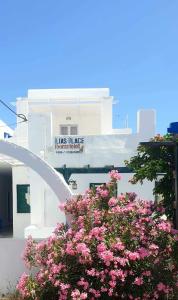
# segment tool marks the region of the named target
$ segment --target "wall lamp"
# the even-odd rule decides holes
[[[77,184],[76,181],[71,179],[71,180],[68,181],[70,187],[74,190],[78,189],[77,188]]]

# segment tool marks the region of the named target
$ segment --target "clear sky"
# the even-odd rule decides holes
[[[157,110],[157,132],[165,133],[167,127],[171,121],[178,121],[178,0],[4,0],[0,0],[0,98],[7,102],[12,102],[19,96],[25,96],[28,88],[50,88],[109,87],[117,102],[114,106],[114,126],[123,127],[128,113],[129,119],[129,126],[136,130],[136,111],[141,108],[153,108]],[[1,106],[0,111],[0,118],[9,123],[14,122],[14,117]]]

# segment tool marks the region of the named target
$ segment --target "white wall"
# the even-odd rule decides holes
[[[53,132],[53,135],[59,135],[60,133],[59,129],[61,125],[78,125],[78,135],[91,135],[112,133],[112,102],[111,98],[100,101],[100,98],[97,102],[88,101],[81,103],[77,100],[73,103],[68,102],[64,105],[57,101],[52,104],[48,103],[34,103],[29,102],[30,115],[28,115],[29,123],[30,126],[36,127],[35,117],[40,116],[45,118],[47,114],[51,113],[51,120]]]
[[[30,225],[30,214],[28,213],[17,213],[17,194],[16,185],[19,184],[29,184],[29,169],[24,166],[16,166],[12,168],[13,180],[13,236],[19,238],[24,238],[24,228]]]
[[[28,118],[29,118],[28,128],[29,134],[29,138],[28,142],[29,146],[29,149],[36,154],[40,155],[40,151],[44,151],[46,146],[50,146],[51,144],[51,135],[50,118],[50,114],[29,114]]]
[[[29,180],[28,181],[30,185],[30,201],[31,209],[30,220],[30,224],[32,224],[38,226],[39,228],[44,227],[55,227],[57,223],[64,222],[65,224],[66,220],[64,213],[60,211],[58,207],[60,202],[59,201],[52,190],[51,190],[42,178],[36,173],[33,170],[29,169],[28,172],[29,176]]]
[[[13,142],[24,147],[28,147],[28,122],[20,122],[23,120],[17,117],[17,126],[14,132]],[[27,118],[28,120],[28,101],[24,100],[17,100],[16,104],[16,108],[17,114],[24,114]]]
[[[55,227],[57,223],[66,223],[66,218],[64,213],[60,211],[59,206],[59,202],[56,196],[52,194],[51,190],[45,184],[45,188],[44,205],[44,226],[47,227]]]
[[[13,168],[13,236],[16,238],[24,238],[24,229],[31,224],[38,226],[40,228],[49,226],[54,228],[57,222],[66,222],[65,214],[58,209],[59,202],[57,198],[41,177],[32,170],[24,166],[17,166]],[[17,196],[16,185],[19,184],[30,184],[30,197],[31,213],[17,213]]]
[[[108,97],[109,95],[109,89],[107,88],[77,88],[73,89],[29,89],[28,92],[28,98],[32,99],[30,100],[43,99],[55,99],[64,98],[62,99],[70,98],[97,97]]]
[[[143,138],[148,139],[154,136],[155,135],[156,123],[156,111],[152,109],[148,110],[147,110],[142,109],[137,112],[137,131]]]
[[[118,193],[135,192],[138,196],[139,198],[147,200],[154,200],[154,197],[152,191],[154,187],[154,182],[149,182],[145,180],[142,185],[138,183],[138,184],[134,185],[128,182],[132,177],[135,174],[131,173],[122,173],[121,175],[122,179],[118,183]],[[91,182],[92,183],[105,183],[109,182],[109,175],[107,174],[72,174],[70,178],[76,181],[78,188],[78,189],[73,191],[77,194],[82,194],[85,190],[89,188]]]
[[[52,191],[47,185],[43,179],[36,173],[32,170],[29,170],[30,195],[31,199],[31,224],[38,226],[39,228],[44,227],[55,227],[57,222],[66,222],[66,220],[65,216],[58,208],[60,202],[59,201]]]
[[[112,132],[112,105],[113,97],[109,97],[102,100],[101,111],[101,134],[111,134]]]
[[[27,271],[22,260],[21,255],[23,253],[25,245],[25,240],[20,240],[9,238],[0,238],[0,297],[2,293],[6,293],[12,291],[12,293],[15,289],[18,280],[24,271],[28,272]]]
[[[7,127],[7,123],[6,125],[1,119],[0,122],[0,139],[4,139],[4,133],[7,133],[11,136],[13,136],[14,132],[8,125]]]
[[[60,106],[60,103],[58,108],[56,105],[56,110],[51,110],[52,112],[53,124],[53,134],[56,135],[60,135],[59,127],[64,124],[69,125],[69,124],[78,126],[78,134],[81,135],[101,134],[101,116],[100,109],[101,105],[97,103],[91,104],[81,104],[76,102],[76,104],[71,104]],[[67,120],[68,117],[72,118],[70,119],[72,120]]]
[[[17,98],[17,113],[24,114],[29,121],[28,123],[32,123],[30,127],[36,128],[35,115],[33,118],[33,114],[46,116],[44,115],[51,113],[51,118],[49,126],[52,124],[52,130],[54,135],[59,135],[59,125],[68,124],[78,125],[79,135],[107,134],[112,132],[112,98],[109,94],[109,89],[52,89],[28,90],[28,97],[24,98]],[[23,140],[26,136],[28,139],[28,127],[26,122],[18,125],[15,134],[19,145],[20,143],[20,139]],[[71,120],[66,120],[67,117],[71,117]]]
[[[65,153],[56,153],[54,146],[48,151],[48,148],[45,156],[49,163],[56,168],[62,167],[65,163],[67,167],[82,167],[88,164],[92,167],[102,167],[106,165],[114,165],[120,167],[125,165],[124,160],[129,158],[134,155],[139,142],[142,140],[138,134],[134,134],[130,135],[123,134],[123,135],[114,134],[112,135],[102,135],[84,136],[85,141],[84,142],[84,149],[83,153],[71,153],[73,154]]]

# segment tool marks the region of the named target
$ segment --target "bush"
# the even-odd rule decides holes
[[[73,216],[69,229],[65,224],[58,224],[53,235],[46,240],[38,243],[29,238],[27,244],[24,255],[25,261],[29,268],[37,267],[38,271],[35,276],[23,274],[18,284],[17,288],[24,299],[28,300],[33,299],[47,300],[70,299],[74,300],[85,299],[133,299],[137,300],[146,299],[176,299],[176,288],[178,276],[178,257],[177,234],[169,221],[165,220],[163,208],[151,202],[140,200],[132,193],[115,196],[116,185],[121,176],[115,171],[110,172],[111,181],[107,184],[87,191],[85,195],[69,200],[64,207],[65,214]]]

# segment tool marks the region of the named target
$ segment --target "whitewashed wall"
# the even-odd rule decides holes
[[[59,201],[55,195],[40,176],[32,170],[29,170],[29,175],[30,181],[29,179],[30,187],[30,196],[32,200],[31,203],[31,224],[33,224],[39,226],[40,228],[45,227],[55,227],[56,223],[59,222],[66,222],[66,220],[65,216],[58,208],[60,202]]]
[[[82,167],[88,164],[92,167],[102,167],[106,165],[125,166],[124,160],[128,159],[136,153],[136,149],[139,142],[145,140],[138,134],[124,134],[124,135],[113,134],[111,135],[100,135],[84,136],[84,149],[83,153],[72,153],[74,154],[64,153],[59,154],[55,151],[53,143],[53,147],[46,151],[45,156],[49,163],[56,168],[64,165],[65,163],[67,167]]]
[[[0,294],[5,293],[10,291],[14,291],[16,285],[19,278],[24,271],[27,271],[22,260],[21,255],[24,250],[25,242],[25,240],[21,240],[9,238],[0,238]]]
[[[65,100],[66,99],[73,98],[77,98],[96,97],[100,97],[98,98],[104,97],[108,97],[110,93],[110,92],[109,88],[75,88],[73,89],[29,89],[28,92],[28,98],[35,101],[39,99],[40,100],[48,99],[46,100],[53,99],[57,99],[61,98]]]
[[[20,122],[18,116],[17,118],[17,126],[14,132],[14,135],[12,141],[13,142],[19,145],[27,148],[28,146],[28,122]],[[28,118],[28,102],[25,100],[18,100],[17,98],[16,108],[17,114],[22,114]]]
[[[121,179],[118,183],[118,194],[122,193],[131,192],[135,192],[138,196],[139,198],[147,200],[153,200],[154,202],[154,197],[152,191],[154,187],[154,182],[149,182],[146,180],[144,180],[142,185],[138,183],[138,184],[134,185],[129,182],[129,181],[132,177],[135,174],[131,173],[122,173],[121,175]],[[81,174],[71,174],[71,179],[75,180],[78,188],[75,191],[76,194],[82,194],[85,190],[89,188],[91,182],[92,183],[105,183],[109,182],[109,175],[107,174]]]
[[[113,107],[112,105],[113,97],[109,97],[102,100],[101,111],[101,134],[111,134],[112,132],[112,115],[113,117],[112,111]],[[96,134],[95,132],[94,134]]]
[[[0,122],[0,139],[4,139],[4,133],[7,133],[11,136],[13,136],[14,132],[8,125],[7,127],[7,123],[6,125],[1,119]]]
[[[91,134],[100,134],[101,132],[101,117],[100,110],[101,105],[99,104],[88,104],[82,105],[75,103],[77,104],[67,104],[64,106],[60,106],[60,104],[50,111],[52,112],[53,132],[58,135],[60,134],[60,133],[59,129],[60,125],[66,124],[68,125],[73,124],[78,126],[78,131],[79,135],[86,134],[86,135]],[[70,116],[71,120],[66,119]],[[87,125],[90,124],[90,126]]]
[[[13,180],[13,236],[16,237],[20,238],[24,238],[24,228],[30,225],[30,213],[17,213],[17,196],[16,185],[19,184],[29,184],[29,170],[27,167],[23,166],[16,166],[12,168]]]

